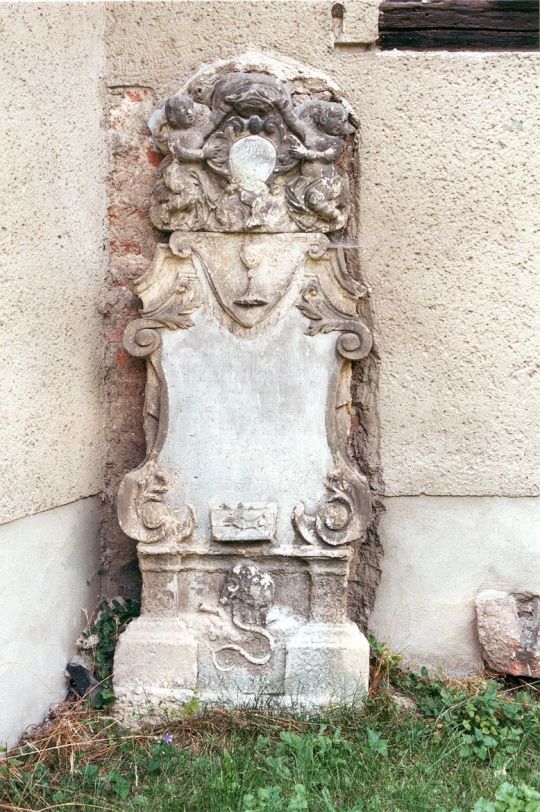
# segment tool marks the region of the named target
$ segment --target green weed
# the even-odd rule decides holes
[[[460,755],[465,756],[472,755],[484,761],[495,757],[496,764],[517,753],[523,736],[540,737],[540,705],[534,700],[532,691],[525,688],[508,697],[502,684],[492,680],[486,682],[455,685],[441,679],[430,678],[426,669],[422,669],[420,676],[410,673],[394,677],[400,688],[414,698],[421,713],[458,734],[460,743]]]
[[[380,647],[381,661],[372,663],[379,676],[376,694],[367,700],[363,709],[342,708],[316,716],[275,716],[259,711],[203,711],[198,705],[160,725],[129,733],[104,711],[96,711],[82,703],[62,705],[39,733],[16,749],[0,765],[0,809],[33,810],[105,810],[109,812],[322,812],[540,812],[540,737],[538,696],[533,685],[509,689],[499,682],[453,683],[422,673],[416,676],[399,671],[399,660]],[[415,710],[403,710],[395,704],[388,689],[396,687],[415,699]],[[117,621],[105,615],[106,639],[111,641],[118,631]],[[111,661],[111,645],[102,648],[106,663]]]
[[[115,700],[111,678],[112,674],[114,654],[118,638],[128,623],[140,614],[140,603],[128,599],[124,600],[113,599],[109,601],[101,601],[95,621],[82,635],[83,644],[91,651],[94,663],[94,673],[100,683],[99,690],[92,696],[92,706],[98,708],[104,708],[112,706]]]

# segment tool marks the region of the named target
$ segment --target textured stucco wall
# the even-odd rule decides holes
[[[62,700],[66,693],[65,666],[74,651],[74,643],[96,602],[99,586],[98,568],[99,560],[97,540],[100,520],[99,498],[93,497],[0,526],[0,600],[2,621],[0,627],[0,746],[13,745],[27,726],[39,722],[51,706]]]
[[[387,494],[538,495],[540,439],[536,426],[540,397],[537,266],[535,262],[534,228],[540,197],[532,156],[538,153],[538,106],[534,101],[539,58],[537,54],[383,53],[377,54],[375,81],[365,81],[360,70],[358,77],[358,106],[364,124],[362,146],[361,232],[366,280],[372,287],[378,349],[382,359],[379,398],[381,457]]]
[[[0,5],[0,44],[3,66],[0,93],[2,111],[0,164],[2,177],[0,246],[2,269],[0,277],[0,322],[2,334],[2,398],[0,404],[0,441],[4,472],[0,494],[0,521],[8,521],[99,492],[102,486],[103,444],[101,317],[97,307],[102,288],[106,260],[104,238],[106,151],[101,121],[104,60],[103,9],[99,4],[17,4]]]
[[[360,117],[359,241],[364,279],[370,285],[378,366],[377,416],[368,439],[369,467],[373,468],[373,444],[378,444],[379,486],[388,510],[378,529],[385,555],[372,626],[382,638],[406,647],[410,662],[430,661],[460,672],[478,666],[478,652],[471,623],[473,591],[490,585],[490,572],[505,571],[509,549],[522,566],[512,568],[512,584],[530,583],[526,562],[540,534],[535,517],[513,524],[511,537],[494,534],[493,543],[483,535],[474,496],[503,497],[492,505],[491,524],[509,526],[506,517],[535,501],[506,499],[538,495],[538,433],[534,427],[539,404],[535,309],[540,298],[533,279],[533,225],[539,192],[530,161],[537,141],[535,79],[539,57],[534,53],[384,52],[356,47],[334,49],[330,2],[212,2],[108,4],[107,39],[109,101],[117,141],[123,144],[114,157],[121,167],[112,190],[113,200],[130,199],[131,215],[114,219],[113,227],[126,236],[114,264],[115,296],[123,301],[125,319],[135,306],[127,291],[131,279],[144,269],[157,235],[146,225],[137,246],[132,228],[143,218],[144,204],[127,181],[130,163],[147,196],[153,171],[143,121],[151,102],[161,100],[202,63],[258,48],[295,58],[328,73],[341,87]],[[456,550],[452,527],[469,528],[460,550],[460,564],[474,563],[474,576],[458,585],[437,581],[437,561]],[[117,532],[109,575],[110,586],[124,582],[133,548]],[[117,460],[139,462],[141,449],[133,444],[134,433],[115,453]],[[407,606],[402,637],[396,635],[396,590]],[[131,387],[141,373],[136,364],[125,361]],[[411,577],[415,556],[423,556],[422,577]],[[114,389],[114,415],[122,412],[122,396]],[[445,496],[443,527],[439,527],[440,496]],[[437,543],[430,574],[429,539]],[[115,577],[115,560],[121,561],[121,577]],[[459,600],[461,614],[448,611]],[[112,481],[121,474],[117,463]]]
[[[105,263],[106,155],[103,129],[104,9],[100,4],[0,4],[1,101],[0,202],[0,331],[2,336],[0,422],[1,471],[0,498],[0,744],[13,743],[26,726],[41,721],[51,704],[66,696],[65,665],[88,612],[92,613],[97,601],[100,509],[98,495],[103,482],[103,346],[101,316],[98,309],[102,294]]]
[[[535,330],[533,227],[540,192],[530,159],[538,140],[535,80],[540,57],[532,53],[387,52],[333,49],[329,3],[282,2],[277,16],[275,2],[179,3],[122,3],[109,5],[107,26],[108,86],[143,86],[159,100],[201,63],[256,47],[277,50],[326,71],[338,82],[360,116],[360,230],[364,276],[371,287],[378,350],[382,358],[379,400],[381,466],[387,495],[418,494],[534,495],[539,492],[538,471],[532,451],[539,451],[534,422],[540,397]]]

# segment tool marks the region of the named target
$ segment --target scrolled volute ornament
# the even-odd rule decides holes
[[[351,542],[360,537],[363,529],[362,521],[363,511],[361,483],[354,481],[353,475],[349,476],[335,469],[327,477],[325,485],[329,495],[326,501],[319,504],[314,512],[308,513],[303,502],[298,503],[294,508],[292,517],[293,525],[299,533],[303,540],[311,544],[318,544],[322,542],[331,546],[340,546]]]
[[[337,331],[342,333],[337,340],[336,349],[341,356],[348,360],[360,360],[368,355],[372,347],[372,336],[370,330],[360,317],[354,317],[342,311],[329,300],[322,291],[318,281],[312,280],[303,288],[297,307],[311,322],[305,334],[312,336]]]
[[[175,542],[183,541],[190,537],[195,527],[195,517],[193,509],[190,505],[184,505],[174,511],[167,503],[165,498],[168,491],[167,479],[164,473],[154,460],[150,460],[138,469],[126,475],[120,486],[118,494],[118,517],[121,528],[130,537],[147,544],[154,544],[165,539]]]
[[[126,327],[123,339],[124,346],[129,353],[136,357],[146,357],[158,351],[161,346],[161,336],[159,328],[163,326],[162,323],[154,319],[146,319],[145,318],[132,320]]]

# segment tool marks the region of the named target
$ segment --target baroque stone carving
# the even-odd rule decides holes
[[[362,506],[361,496],[364,484],[360,477],[354,478],[335,470],[328,475],[325,485],[328,492],[327,500],[317,506],[316,510],[311,514],[307,513],[304,503],[298,503],[295,507],[293,513],[293,522],[303,539],[309,543],[324,542],[332,546],[336,546],[348,543],[359,538],[363,530],[362,519]]]
[[[125,533],[140,542],[151,544],[161,541],[167,537],[172,546],[190,537],[195,527],[195,517],[193,509],[189,504],[173,511],[164,499],[169,487],[165,475],[153,458],[139,469],[125,477],[120,487],[118,498],[120,524]]]
[[[362,536],[370,517],[370,485],[349,458],[352,364],[371,352],[371,333],[361,314],[360,301],[367,291],[353,271],[354,243],[340,239],[350,208],[355,121],[332,83],[296,64],[249,56],[204,68],[156,111],[149,123],[156,146],[163,154],[150,204],[152,222],[170,237],[158,247],[151,267],[134,286],[142,302],[141,316],[126,327],[124,342],[130,353],[147,361],[147,380],[144,413],[147,453],[143,464],[124,478],[118,494],[118,518],[124,531],[135,540],[143,579],[142,615],[121,635],[115,658],[114,685],[122,712],[139,714],[148,702],[156,710],[196,697],[211,704],[250,703],[264,696],[282,706],[320,707],[331,701],[352,701],[366,690],[369,662],[367,641],[347,616],[347,582],[353,545]]]
[[[365,357],[371,350],[372,340],[370,331],[362,320],[351,316],[341,311],[326,298],[316,282],[311,281],[302,291],[301,302],[297,305],[304,315],[311,320],[311,324],[306,333],[312,336],[322,333],[338,331],[342,333],[336,344],[336,348],[340,355],[350,360],[359,360]]]
[[[333,232],[344,228],[349,212],[349,181],[339,163],[354,131],[350,115],[341,102],[313,98],[296,105],[287,84],[265,73],[239,71],[218,76],[212,81],[194,83],[169,98],[149,121],[155,145],[164,155],[152,195],[150,216],[157,228],[168,231],[312,231]]]
[[[212,537],[215,541],[232,542],[271,541],[275,539],[277,513],[277,503],[257,503],[239,504],[233,506],[223,505],[211,509],[211,517]]]
[[[134,357],[147,357],[147,379],[145,392],[144,423],[147,451],[146,459],[140,467],[126,476],[120,486],[117,503],[120,525],[126,534],[140,542],[149,543],[161,541],[168,535],[173,546],[190,536],[195,526],[195,515],[191,506],[185,505],[174,511],[168,505],[165,499],[168,488],[166,477],[156,460],[163,443],[168,414],[167,391],[161,361],[161,329],[187,329],[193,326],[191,315],[200,305],[200,296],[196,281],[186,275],[182,277],[177,268],[167,268],[167,262],[161,263],[159,254],[148,272],[135,284],[135,290],[146,302],[140,318],[128,324],[124,336],[124,346]]]
[[[229,241],[206,239],[182,232],[175,232],[170,239],[170,251],[180,258],[191,257],[199,275],[207,280],[217,301],[228,317],[241,327],[249,329],[265,321],[290,288],[300,264],[314,245],[320,251],[320,239],[318,234],[291,244],[286,238],[272,235],[245,235],[241,240]],[[215,243],[219,244],[218,252]]]
[[[220,604],[230,606],[232,624],[244,632],[253,633],[263,638],[267,645],[267,652],[260,656],[249,653],[244,647],[232,642],[227,643],[213,652],[213,661],[216,668],[221,671],[230,671],[234,666],[221,664],[220,656],[227,652],[236,652],[249,663],[262,666],[269,662],[275,647],[275,640],[271,633],[265,628],[269,606],[273,599],[275,587],[273,579],[267,572],[261,571],[256,564],[249,562],[235,565],[227,575],[220,594]]]

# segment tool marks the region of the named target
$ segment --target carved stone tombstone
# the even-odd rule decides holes
[[[353,542],[360,539],[370,517],[369,484],[348,459],[351,362],[371,352],[371,334],[357,312],[364,288],[350,273],[342,234],[350,213],[354,123],[332,84],[298,65],[253,56],[203,69],[154,113],[149,122],[155,144],[163,154],[150,205],[150,217],[158,229],[171,234],[167,243],[158,245],[152,267],[135,285],[143,304],[141,317],[127,326],[124,343],[131,354],[148,359],[144,419],[148,453],[142,465],[124,478],[117,501],[122,530],[136,540],[143,580],[142,615],[121,635],[115,659],[114,684],[120,706],[127,712],[178,705],[193,697],[215,704],[249,704],[262,699],[284,706],[314,707],[360,698],[368,685],[368,641],[347,617],[347,583]]]

